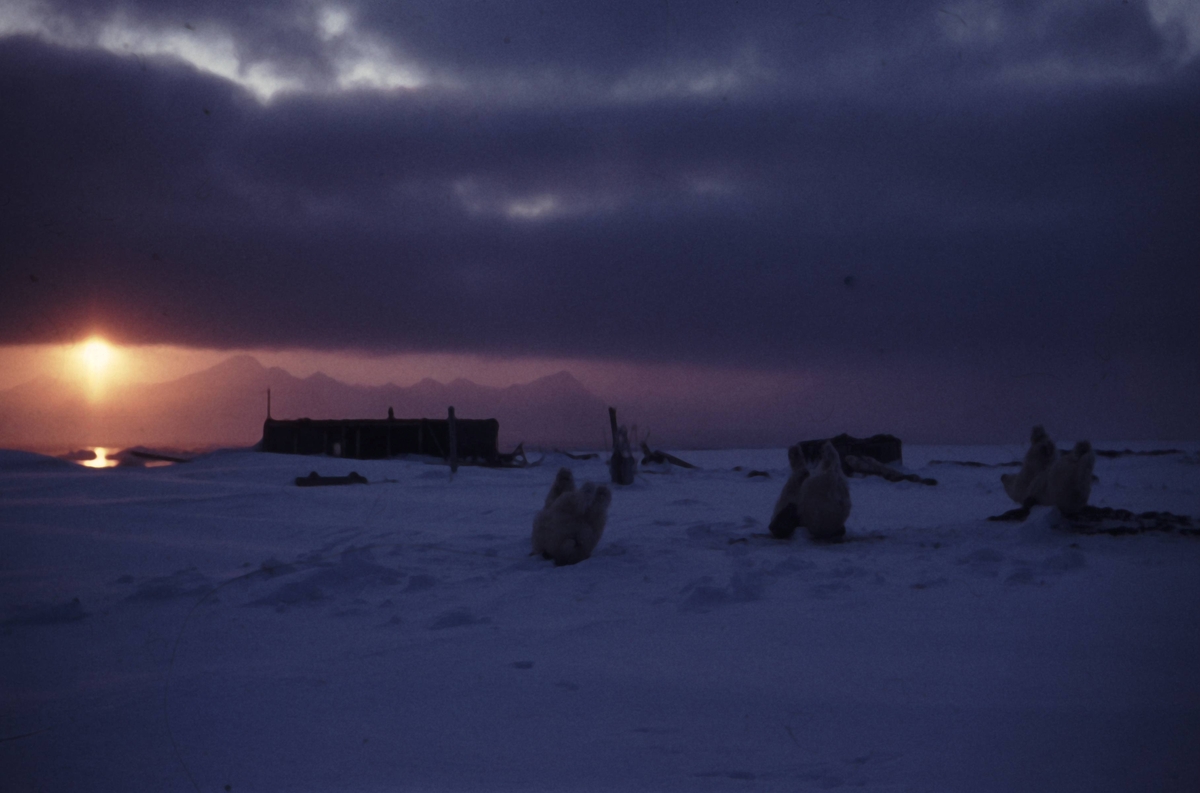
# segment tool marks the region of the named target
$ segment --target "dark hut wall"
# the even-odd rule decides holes
[[[447,458],[449,449],[449,422],[445,419],[280,420],[266,419],[263,429],[262,450],[267,452],[335,456],[360,459],[379,459],[410,454],[426,455]],[[456,456],[461,460],[491,461],[497,457],[499,424],[496,419],[456,419]]]

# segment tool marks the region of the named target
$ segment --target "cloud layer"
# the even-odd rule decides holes
[[[736,4],[444,3],[17,3],[0,14],[0,262],[0,343],[61,342],[99,329],[122,341],[216,348],[288,347],[610,358],[775,367],[829,360],[1069,360],[1084,356],[1147,356],[1195,374],[1200,248],[1200,14],[1186,3],[846,3],[746,12]]]

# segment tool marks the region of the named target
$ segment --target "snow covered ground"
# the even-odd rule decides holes
[[[448,469],[420,461],[349,461],[226,450],[166,468],[94,470],[22,452],[0,452],[0,777],[5,791],[816,790],[1009,791],[1200,790],[1200,539],[1180,535],[1084,536],[1064,532],[1051,509],[1038,508],[1023,525],[983,520],[1011,508],[998,479],[1003,469],[930,464],[935,458],[996,463],[1021,458],[1023,447],[906,447],[907,469],[939,479],[937,487],[854,478],[848,542],[834,546],[761,536],[788,468],[784,450],[686,453],[703,470],[648,473],[615,492],[606,532],[593,559],[563,569],[527,555],[531,522],[559,465],[571,465],[578,481],[607,479],[603,461],[572,462],[556,455],[527,470]],[[1200,445],[1180,455],[1099,459],[1092,504],[1200,516]],[[314,469],[326,474],[364,473],[368,486],[297,488],[292,479]],[[770,471],[771,479],[746,477],[750,468]]]

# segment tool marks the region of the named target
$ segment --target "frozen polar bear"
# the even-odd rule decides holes
[[[1041,425],[1036,425],[1031,430],[1030,447],[1026,454],[1020,471],[1015,474],[1001,474],[1001,481],[1007,494],[1018,504],[1023,505],[1031,494],[1030,489],[1035,479],[1049,469],[1058,458],[1057,447]]]
[[[531,542],[532,552],[554,561],[556,565],[572,565],[589,558],[599,541],[603,532],[611,499],[611,491],[607,486],[588,482],[578,489],[574,489],[573,475],[566,469],[560,469],[546,500],[546,505],[534,518]],[[569,482],[571,489],[564,489]]]
[[[785,483],[774,507],[769,527],[771,534],[776,538],[789,539],[800,524],[799,504],[801,487],[810,475],[799,445],[794,445],[788,449],[788,456],[791,472],[789,478]]]
[[[1096,455],[1089,441],[1084,440],[1076,443],[1072,450],[1058,457],[1048,469],[1040,474],[1030,485],[1027,498],[1041,505],[1056,507],[1061,513],[1068,515],[1078,512],[1087,505],[1092,484],[1092,477]]]
[[[848,484],[838,452],[831,443],[826,442],[821,449],[821,459],[816,470],[801,484],[798,505],[800,523],[807,529],[811,538],[821,540],[837,539],[845,535],[845,523],[851,511],[851,502]]]

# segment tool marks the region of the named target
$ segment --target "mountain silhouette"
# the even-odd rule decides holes
[[[398,418],[443,418],[452,404],[460,418],[497,418],[502,451],[522,441],[531,445],[602,446],[608,431],[606,405],[565,370],[524,384],[501,387],[483,386],[461,378],[446,384],[427,378],[409,387],[347,385],[320,372],[301,379],[277,367],[266,368],[251,355],[236,355],[208,369],[167,382],[113,387],[100,402],[90,403],[81,387],[44,376],[0,393],[0,445],[47,449],[78,446],[168,445],[178,447],[253,444],[260,439],[270,388],[272,417],[279,419],[385,418],[390,407]]]

